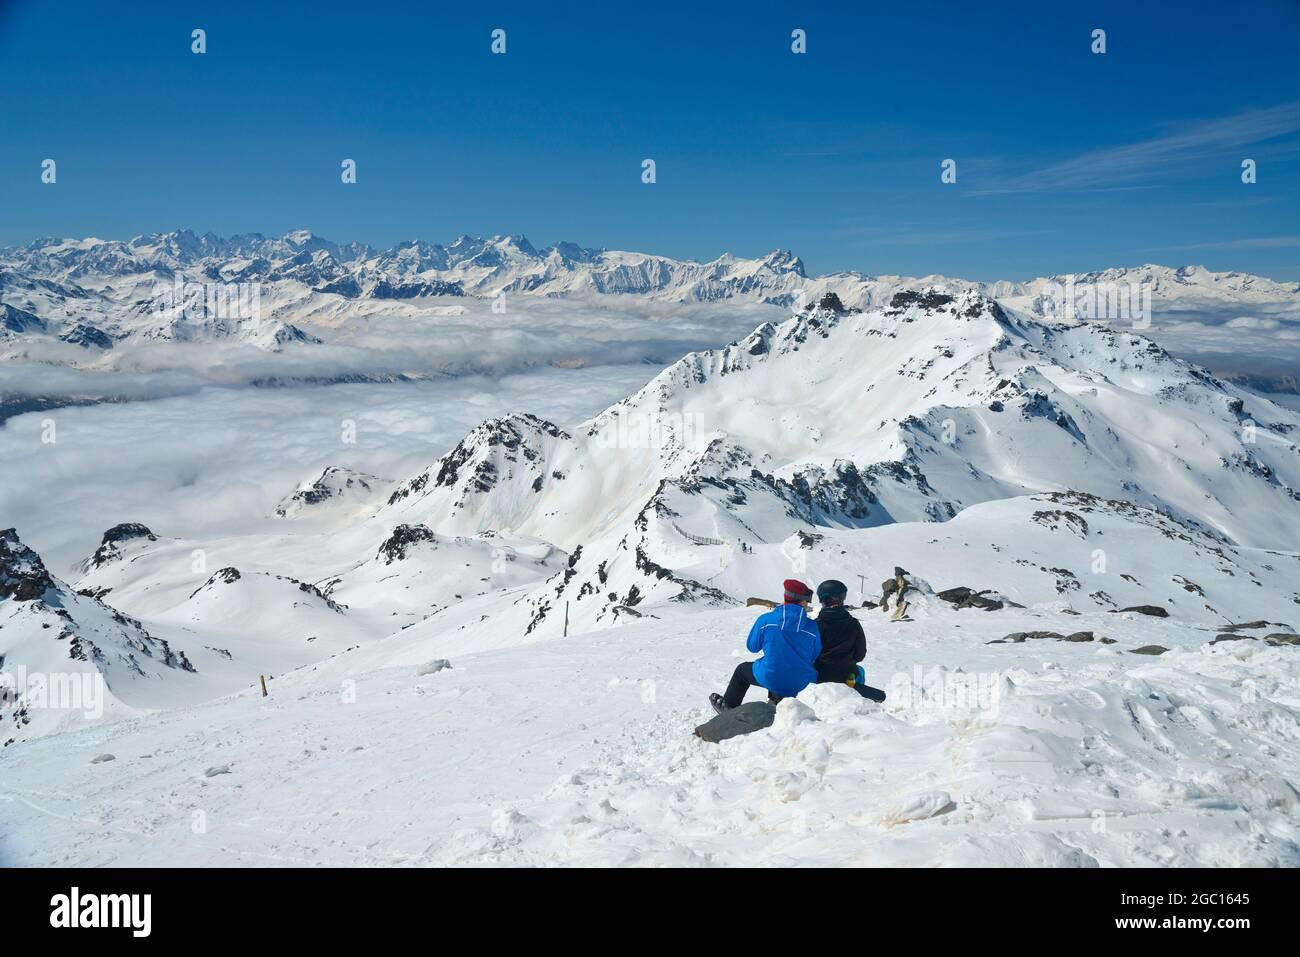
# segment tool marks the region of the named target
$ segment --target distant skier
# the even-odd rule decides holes
[[[797,580],[791,579],[784,582],[784,603],[759,617],[754,623],[747,638],[746,647],[752,653],[763,652],[760,659],[740,663],[734,671],[725,694],[710,694],[710,702],[718,713],[739,707],[750,687],[767,688],[769,700],[775,703],[783,697],[794,697],[817,679],[818,673],[814,664],[823,648],[817,625],[807,614],[807,606],[812,597],[811,588]]]
[[[817,597],[822,606],[815,620],[821,637],[822,651],[815,663],[818,683],[849,683],[864,697],[877,701],[884,701],[884,692],[866,685],[864,671],[857,665],[865,658],[866,650],[865,634],[860,623],[844,606],[848,587],[836,579],[821,582],[817,589]]]

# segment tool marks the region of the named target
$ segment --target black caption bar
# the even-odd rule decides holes
[[[792,939],[911,928],[931,942],[971,940],[990,933],[1052,932],[1073,942],[1101,937],[1155,941],[1197,934],[1231,944],[1243,934],[1281,932],[1295,874],[1286,871],[1166,870],[776,870],[712,871],[472,870],[455,872],[419,870],[7,870],[0,872],[6,903],[6,944],[30,937],[100,937],[133,947],[152,942],[222,944],[310,943],[337,944],[347,939],[374,940],[375,933],[431,935],[444,941],[481,931],[485,942],[526,936],[531,946],[549,940],[569,946],[626,939],[631,929],[639,940],[696,926],[695,935],[716,923],[720,935],[758,916],[763,944],[788,931]]]

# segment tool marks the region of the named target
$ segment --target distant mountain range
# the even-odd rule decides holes
[[[88,349],[106,349],[123,340],[242,340],[272,351],[322,337],[310,324],[325,315],[333,326],[353,313],[371,312],[386,300],[418,304],[466,297],[632,295],[663,302],[693,303],[733,300],[800,306],[833,291],[846,307],[865,309],[883,306],[901,289],[939,288],[947,292],[976,292],[1033,315],[1052,314],[1051,294],[1068,280],[1062,275],[1019,281],[978,282],[937,275],[920,277],[874,276],[845,271],[811,278],[798,257],[782,249],[752,260],[725,255],[707,263],[641,253],[588,248],[566,241],[539,249],[522,236],[462,237],[447,245],[414,240],[379,251],[360,243],[335,243],[302,229],[277,238],[248,233],[227,238],[181,230],[120,241],[93,239],[41,239],[24,246],[0,249],[0,337],[9,341],[29,336],[52,337]],[[1243,273],[1216,273],[1199,266],[1172,267],[1145,265],[1079,274],[1071,278],[1078,284],[1145,285],[1160,312],[1259,310],[1300,320],[1300,286]],[[258,284],[264,308],[258,320],[198,321],[158,306],[157,288],[179,277],[197,284]]]
[[[417,298],[433,295],[494,295],[503,292],[555,295],[578,293],[634,294],[675,301],[702,301],[746,297],[786,305],[804,288],[812,295],[833,288],[847,305],[862,307],[878,304],[878,289],[952,282],[997,298],[1035,295],[1046,283],[1063,281],[1063,275],[1018,281],[976,282],[935,275],[920,277],[870,276],[854,271],[809,277],[800,258],[782,249],[752,260],[725,254],[707,263],[642,253],[590,248],[566,241],[538,249],[523,235],[494,236],[486,239],[463,235],[448,245],[411,240],[380,251],[360,243],[335,243],[303,229],[272,238],[254,233],[226,238],[180,230],[120,241],[93,239],[40,239],[27,245],[0,249],[0,264],[73,287],[79,280],[181,271],[213,281],[295,282],[349,298]],[[1166,299],[1189,295],[1278,299],[1300,295],[1300,283],[1283,283],[1244,273],[1214,273],[1196,265],[1178,268],[1146,265],[1078,274],[1077,281],[1149,282]]]

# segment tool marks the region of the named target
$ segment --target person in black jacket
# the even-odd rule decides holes
[[[880,703],[885,699],[885,692],[868,686],[858,680],[858,663],[865,659],[866,649],[865,635],[861,625],[844,606],[848,588],[837,580],[828,580],[818,585],[817,594],[821,607],[815,622],[821,634],[822,652],[813,664],[817,670],[817,683],[853,683],[854,688],[864,697]]]
[[[815,622],[821,634],[822,652],[815,662],[818,683],[835,682],[846,682],[855,677],[857,664],[865,658],[866,650],[865,636],[861,625],[843,605],[848,589],[843,583],[835,580],[828,580],[818,585],[817,594],[821,607]]]

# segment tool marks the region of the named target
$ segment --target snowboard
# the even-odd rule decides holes
[[[867,699],[877,703],[882,703],[887,699],[886,691],[866,685],[854,685],[854,690]]]

